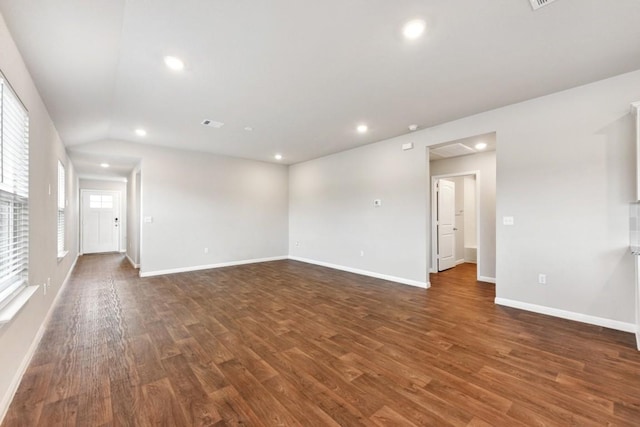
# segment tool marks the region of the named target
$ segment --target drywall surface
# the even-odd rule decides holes
[[[139,266],[140,231],[141,191],[141,173],[139,168],[135,168],[128,177],[127,184],[127,242],[126,253],[131,263],[135,266]]]
[[[401,150],[400,141],[404,138],[396,138],[315,160],[290,166],[290,210],[289,253],[295,257],[362,270],[413,281],[427,282],[426,273],[427,265],[426,238],[427,174],[424,148],[405,151]],[[380,198],[381,206],[376,208],[373,202]]]
[[[141,166],[142,203],[141,214],[144,220],[141,226],[140,257],[140,273],[144,275],[183,270],[220,264],[287,256],[288,214],[288,168],[282,165],[118,141],[103,141],[74,147],[72,149],[90,153],[117,153],[142,159]]]
[[[426,226],[428,220],[429,172],[425,147],[490,132],[497,132],[498,147],[496,193],[496,291],[499,298],[630,324],[634,323],[634,262],[628,250],[628,203],[634,199],[634,143],[630,104],[640,98],[640,70],[620,76],[447,123],[410,134],[292,166],[290,172],[290,254],[340,265],[426,281],[431,238]],[[514,216],[514,226],[502,226],[502,216]],[[547,274],[547,285],[537,285],[538,272]],[[372,199],[382,197],[382,209],[373,209]],[[402,151],[401,144],[413,141],[414,150]],[[365,257],[359,257],[359,249],[365,249]]]
[[[465,228],[464,243],[465,247],[475,248],[477,244],[476,197],[476,180],[475,176],[466,176],[463,178],[464,194],[464,230]],[[473,261],[475,262],[476,258],[474,257]]]
[[[489,152],[438,160],[430,162],[430,174],[434,176],[473,171],[479,171],[480,193],[480,199],[479,218],[480,222],[479,231],[480,248],[479,253],[479,276],[486,278],[496,278],[496,151]]]
[[[465,218],[464,204],[465,198],[464,177],[459,177],[453,177],[447,178],[448,181],[452,181],[455,186],[455,221],[454,225],[455,231],[455,258],[457,264],[464,261]]]
[[[59,291],[77,256],[78,237],[78,206],[77,202],[78,182],[73,166],[69,161],[56,129],[4,22],[0,14],[0,69],[24,104],[29,112],[30,167],[29,196],[30,217],[29,268],[29,283],[41,286],[13,320],[0,328],[0,412],[2,416],[34,349],[33,344],[41,332],[48,313]],[[69,253],[58,262],[57,255],[57,165],[58,159],[65,165],[67,205],[66,218],[65,245]],[[49,278],[51,284],[45,296],[43,285]]]

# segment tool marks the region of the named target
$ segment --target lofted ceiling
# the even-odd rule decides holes
[[[65,144],[70,150],[83,144],[105,140],[122,140],[275,162],[274,153],[282,153],[282,163],[291,164],[407,133],[410,123],[423,128],[630,71],[640,68],[640,0],[559,0],[534,12],[528,0],[266,0],[0,0],[0,10],[19,48]],[[417,17],[426,20],[427,30],[422,38],[408,42],[401,35],[402,24]],[[183,72],[172,72],[162,63],[165,55],[175,55],[186,63]],[[218,129],[200,125],[205,118],[225,123]],[[360,135],[355,127],[366,122],[370,131]],[[136,136],[134,129],[141,127],[148,131],[145,137]]]

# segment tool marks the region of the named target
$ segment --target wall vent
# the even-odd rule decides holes
[[[207,119],[204,119],[201,124],[205,126],[216,128],[221,128],[224,124],[224,123]]]
[[[556,0],[529,0],[534,11],[535,10],[540,9],[540,8],[549,4],[555,1]]]

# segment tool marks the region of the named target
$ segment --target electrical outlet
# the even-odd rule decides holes
[[[364,252],[362,249],[360,252],[360,256],[363,257],[364,257]]]
[[[209,248],[205,247],[204,249],[204,253],[207,254],[209,253]]]
[[[299,241],[295,241],[295,246],[298,247],[300,246],[300,242]]]
[[[547,282],[547,278],[546,274],[539,274],[538,277],[538,283],[541,284],[546,284]]]

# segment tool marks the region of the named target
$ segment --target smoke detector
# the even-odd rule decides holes
[[[549,4],[555,1],[556,0],[529,0],[534,11],[535,10],[540,9],[540,8]]]
[[[224,123],[207,119],[204,119],[201,124],[205,126],[216,128],[221,128],[224,124]]]

